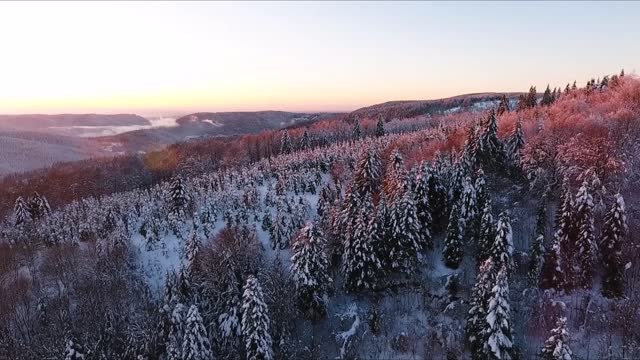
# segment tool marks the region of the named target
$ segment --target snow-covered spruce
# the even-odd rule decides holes
[[[512,237],[512,229],[510,223],[510,219],[506,211],[499,214],[499,218],[497,223],[496,236],[490,251],[490,256],[497,269],[504,267],[509,270],[513,268],[513,255],[514,247]]]
[[[605,221],[603,226],[600,246],[602,255],[604,271],[602,289],[604,296],[611,298],[615,298],[623,296],[624,292],[624,282],[623,278],[624,266],[622,258],[623,240],[627,232],[627,225],[624,200],[621,194],[615,194],[615,201],[610,210],[605,217]]]
[[[242,328],[242,335],[244,339],[247,359],[254,360],[273,360],[272,339],[270,333],[270,320],[267,306],[265,302],[262,289],[257,279],[254,275],[249,275],[245,284],[242,299],[242,318],[241,322]]]
[[[305,317],[313,319],[321,318],[326,315],[326,304],[328,297],[328,290],[332,282],[327,270],[329,263],[326,252],[326,242],[319,228],[310,222],[300,230],[293,244],[292,249],[293,254],[291,258],[291,275],[296,288],[298,305]]]
[[[484,261],[480,266],[476,281],[471,291],[470,306],[467,317],[466,329],[467,339],[470,347],[472,358],[480,360],[486,358],[484,347],[486,340],[486,335],[485,331],[486,325],[486,319],[490,292],[492,288],[493,278],[493,273],[491,260],[489,259]]]
[[[185,322],[185,318],[187,310],[183,304],[177,302],[171,314],[171,322],[169,334],[166,347],[167,357],[168,360],[182,360],[183,358],[182,347],[184,338]]]
[[[576,284],[576,278],[574,262],[575,258],[577,233],[575,209],[575,204],[569,186],[569,180],[565,178],[563,184],[563,192],[560,201],[560,205],[557,210],[556,217],[556,230],[554,234],[554,244],[559,244],[560,263],[556,264],[559,268],[558,271],[563,274],[564,279],[562,284],[554,284],[557,289],[561,286],[568,290],[572,289]]]
[[[421,226],[418,220],[415,206],[412,195],[409,191],[403,191],[391,205],[389,209],[390,229],[390,237],[384,240],[391,242],[387,245],[389,250],[390,270],[397,271],[404,275],[410,275],[416,272],[418,268],[419,256],[420,249],[424,247],[420,245],[421,235]]]
[[[383,228],[376,215],[375,209],[372,198],[370,194],[366,194],[359,208],[356,220],[353,227],[350,231],[349,241],[344,243],[344,249],[342,259],[342,270],[345,280],[345,288],[349,291],[357,291],[371,289],[375,287],[380,278],[382,266],[378,251],[381,244]]]
[[[443,251],[443,258],[446,266],[453,269],[457,269],[459,266],[463,256],[463,245],[462,241],[463,231],[463,221],[460,216],[460,211],[458,205],[454,203],[451,213],[444,246]]]
[[[211,348],[204,323],[197,306],[195,304],[190,307],[186,317],[186,323],[184,329],[182,348],[182,360],[209,360],[213,359]]]
[[[588,190],[588,185],[585,181],[580,188],[576,197],[576,220],[578,229],[577,246],[577,259],[576,263],[578,270],[576,282],[578,286],[585,288],[591,288],[593,277],[597,249],[594,232],[593,199]]]
[[[510,360],[513,343],[512,338],[511,311],[509,297],[509,290],[507,273],[508,271],[506,266],[502,266],[496,276],[495,283],[490,293],[487,311],[485,332],[486,336],[486,341],[484,345],[484,350],[489,359],[502,360]]]
[[[541,358],[544,360],[572,360],[572,352],[569,346],[569,334],[567,330],[567,319],[564,317],[559,317],[556,322],[556,327],[551,330],[551,335],[545,342],[545,344],[541,352]]]
[[[496,237],[496,226],[494,222],[491,208],[492,204],[490,199],[486,199],[484,209],[483,207],[480,223],[476,257],[478,264],[482,264],[486,260],[490,258],[491,254],[491,250]]]

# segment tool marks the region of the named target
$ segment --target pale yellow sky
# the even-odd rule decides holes
[[[639,3],[497,3],[295,3],[291,2],[271,3],[170,2],[4,3],[0,3],[0,113],[110,112],[264,110],[324,111],[347,110],[390,100],[438,98],[472,92],[525,90],[532,84],[542,88],[548,83],[560,86],[576,79],[581,83],[591,78],[618,71],[623,67],[632,73],[640,56],[640,31],[636,25]],[[596,27],[584,26],[591,23],[601,24]]]

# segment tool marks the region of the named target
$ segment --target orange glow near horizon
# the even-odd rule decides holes
[[[631,45],[640,41],[640,31],[635,23],[640,4],[585,3],[575,6],[559,3],[536,4],[504,3],[340,3],[334,2],[302,3],[138,2],[29,2],[0,3],[0,113],[148,112],[237,111],[277,110],[298,111],[346,111],[386,101],[433,99],[478,92],[525,91],[533,84],[541,91],[546,85],[561,86],[576,79],[582,84],[588,79],[624,69],[633,74],[640,49]],[[598,32],[585,34],[582,23],[601,23]]]

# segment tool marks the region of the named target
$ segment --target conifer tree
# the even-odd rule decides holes
[[[504,147],[497,134],[497,120],[494,113],[492,111],[484,124],[484,128],[479,140],[479,153],[480,161],[483,165],[496,168],[503,165],[505,156]]]
[[[352,135],[352,140],[356,141],[362,138],[362,132],[360,124],[359,119],[356,118],[353,126]]]
[[[244,339],[247,359],[254,360],[273,360],[272,339],[270,333],[270,320],[267,306],[264,300],[264,295],[261,287],[257,279],[254,275],[249,275],[247,279],[242,298],[242,334]]]
[[[389,210],[390,220],[390,239],[389,249],[390,269],[397,270],[406,275],[412,274],[417,270],[418,259],[420,248],[420,237],[421,229],[417,218],[417,214],[413,198],[409,191],[404,191],[397,199],[392,202]]]
[[[545,342],[545,344],[541,352],[541,358],[544,360],[572,360],[572,352],[569,346],[569,335],[566,324],[567,320],[564,316],[557,319],[555,328],[551,330],[551,335]]]
[[[16,200],[14,208],[15,225],[18,226],[23,224],[31,219],[31,214],[28,209],[28,207],[26,203],[20,195]]]
[[[69,339],[66,343],[64,356],[64,360],[84,360],[85,358],[82,347],[71,339]]]
[[[531,245],[529,268],[528,267],[527,275],[529,282],[532,287],[536,287],[540,279],[541,274],[542,270],[544,257],[545,253],[545,238],[543,234],[539,234],[534,240]]]
[[[307,129],[305,127],[305,129],[301,138],[300,143],[300,149],[305,150],[307,150],[311,148],[311,142],[309,134]]]
[[[497,115],[501,115],[505,113],[505,112],[509,112],[510,110],[509,102],[506,96],[506,94],[503,94],[502,96],[499,104],[496,111],[497,113]]]
[[[314,319],[326,316],[326,300],[328,297],[328,291],[332,280],[329,276],[328,270],[329,264],[326,252],[326,242],[319,228],[311,223],[307,223],[307,225],[300,230],[292,246],[291,269],[292,278],[296,288],[298,303],[299,307],[308,318]]]
[[[527,274],[531,286],[537,286],[540,280],[543,266],[546,248],[547,220],[547,209],[548,189],[545,190],[539,202],[537,210],[536,220],[535,237],[531,245],[529,266]]]
[[[375,136],[378,137],[383,137],[385,134],[384,121],[382,117],[379,117],[379,118],[376,125],[376,129]]]
[[[359,197],[363,197],[366,194],[375,194],[378,190],[380,181],[382,166],[379,156],[375,150],[369,150],[364,153],[359,160],[353,182],[354,182],[353,188],[352,190],[356,192]]]
[[[392,202],[404,191],[404,159],[398,149],[394,149],[390,156],[387,167],[387,170],[383,180],[384,193],[389,201]]]
[[[623,296],[624,292],[624,286],[623,277],[624,267],[622,259],[623,239],[627,231],[627,227],[624,198],[619,194],[616,194],[614,203],[612,207],[605,217],[602,231],[600,247],[601,248],[604,271],[602,289],[603,295],[609,298],[617,298]]]
[[[489,303],[489,297],[493,281],[492,276],[493,272],[492,267],[492,262],[488,259],[481,264],[476,280],[471,292],[470,304],[470,308],[468,312],[466,328],[467,339],[470,345],[471,353],[473,359],[482,360],[486,358],[484,350],[484,345],[486,342],[486,332],[485,334],[487,312]]]
[[[459,266],[463,256],[463,246],[462,242],[463,224],[460,215],[460,211],[458,205],[454,204],[450,214],[449,224],[447,228],[447,233],[443,253],[444,262],[446,266],[453,269],[457,269]]]
[[[527,108],[534,108],[537,104],[537,93],[536,88],[535,86],[531,86],[528,93],[526,97],[526,102]]]
[[[171,208],[171,212],[176,215],[180,214],[184,214],[185,209],[189,200],[188,196],[185,189],[184,183],[181,177],[175,176],[170,185]]]
[[[513,268],[513,262],[512,257],[514,248],[512,238],[512,229],[510,223],[510,218],[506,212],[501,212],[497,224],[496,235],[495,239],[491,247],[490,254],[493,263],[498,269],[503,267],[509,270]]]
[[[281,143],[280,152],[283,154],[288,154],[292,152],[293,148],[292,141],[289,134],[287,130],[286,129],[282,131],[281,139]]]
[[[561,267],[558,271],[563,272],[564,281],[563,285],[568,289],[573,288],[576,284],[576,275],[574,271],[574,255],[576,252],[576,218],[574,210],[574,203],[567,179],[563,181],[563,194],[561,195],[560,202],[556,215],[556,230],[554,236],[554,242],[560,245],[559,253],[562,257],[557,265]]]
[[[580,188],[576,197],[576,208],[577,206],[576,220],[578,229],[577,248],[577,263],[579,270],[577,282],[579,286],[586,288],[591,288],[593,277],[593,271],[595,264],[597,247],[596,246],[594,231],[594,226],[593,207],[594,209],[593,199],[588,190],[588,185],[585,181]]]
[[[448,220],[447,213],[447,192],[439,175],[431,168],[422,172],[430,175],[426,178],[429,206],[431,212],[433,225],[432,228],[433,231],[442,231],[446,225]]]
[[[180,303],[177,303],[172,311],[170,320],[171,324],[169,332],[168,341],[166,347],[168,360],[183,360],[182,346],[184,338],[185,323],[186,309],[184,305]]]
[[[484,346],[484,350],[489,359],[502,360],[507,360],[511,359],[511,352],[513,344],[512,337],[511,312],[509,300],[509,288],[507,278],[507,267],[503,266],[498,272],[496,276],[495,283],[491,290],[488,304],[486,320],[486,341]]]
[[[522,124],[520,120],[516,121],[516,126],[510,138],[507,146],[509,159],[514,166],[519,166],[520,162],[520,154],[521,150],[524,146],[525,142],[524,133],[522,128]]]
[[[490,258],[491,254],[491,250],[496,237],[496,229],[493,218],[490,199],[488,198],[482,211],[482,215],[479,230],[477,256],[477,260],[478,264],[482,264],[486,260]]]
[[[565,281],[566,276],[563,270],[564,267],[562,262],[563,260],[560,238],[554,236],[551,245],[546,251],[542,268],[540,287],[544,289],[551,289],[560,290],[564,288],[566,280]]]
[[[29,199],[27,203],[28,210],[30,214],[31,219],[37,220],[44,216],[49,214],[51,211],[49,204],[45,196],[41,195],[36,191]]]
[[[544,106],[548,106],[552,104],[553,102],[553,100],[551,92],[549,85],[547,85],[541,101],[541,105]]]
[[[413,191],[418,220],[421,226],[421,244],[425,250],[433,248],[433,242],[431,236],[431,231],[433,223],[431,212],[429,194],[429,177],[432,176],[427,170],[425,165],[423,164],[414,184],[414,188]]]
[[[211,348],[204,323],[197,306],[195,304],[190,307],[186,317],[186,321],[183,338],[182,351],[182,359],[187,360],[211,360],[213,357],[211,352]]]
[[[377,281],[381,274],[382,264],[378,252],[381,245],[381,238],[383,229],[376,216],[372,199],[369,193],[364,198],[358,212],[354,227],[352,231],[353,235],[350,242],[345,244],[343,255],[342,270],[345,280],[345,288],[351,292],[371,289],[375,288]]]
[[[460,201],[460,218],[462,222],[463,226],[463,230],[468,230],[470,225],[472,224],[476,217],[478,212],[476,200],[476,192],[472,181],[470,176],[466,176],[463,182],[463,188]]]

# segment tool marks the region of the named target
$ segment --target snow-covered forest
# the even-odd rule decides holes
[[[67,204],[49,203],[54,194],[27,192],[18,197],[0,227],[0,359],[130,359],[134,360],[279,359],[627,359],[640,358],[640,289],[638,187],[640,179],[640,79],[623,73],[588,82],[584,87],[547,88],[540,97],[534,87],[518,99],[506,98],[474,107],[400,119],[356,115],[242,141],[244,158],[207,172],[208,154],[196,153],[166,181],[128,191],[78,198]]]

